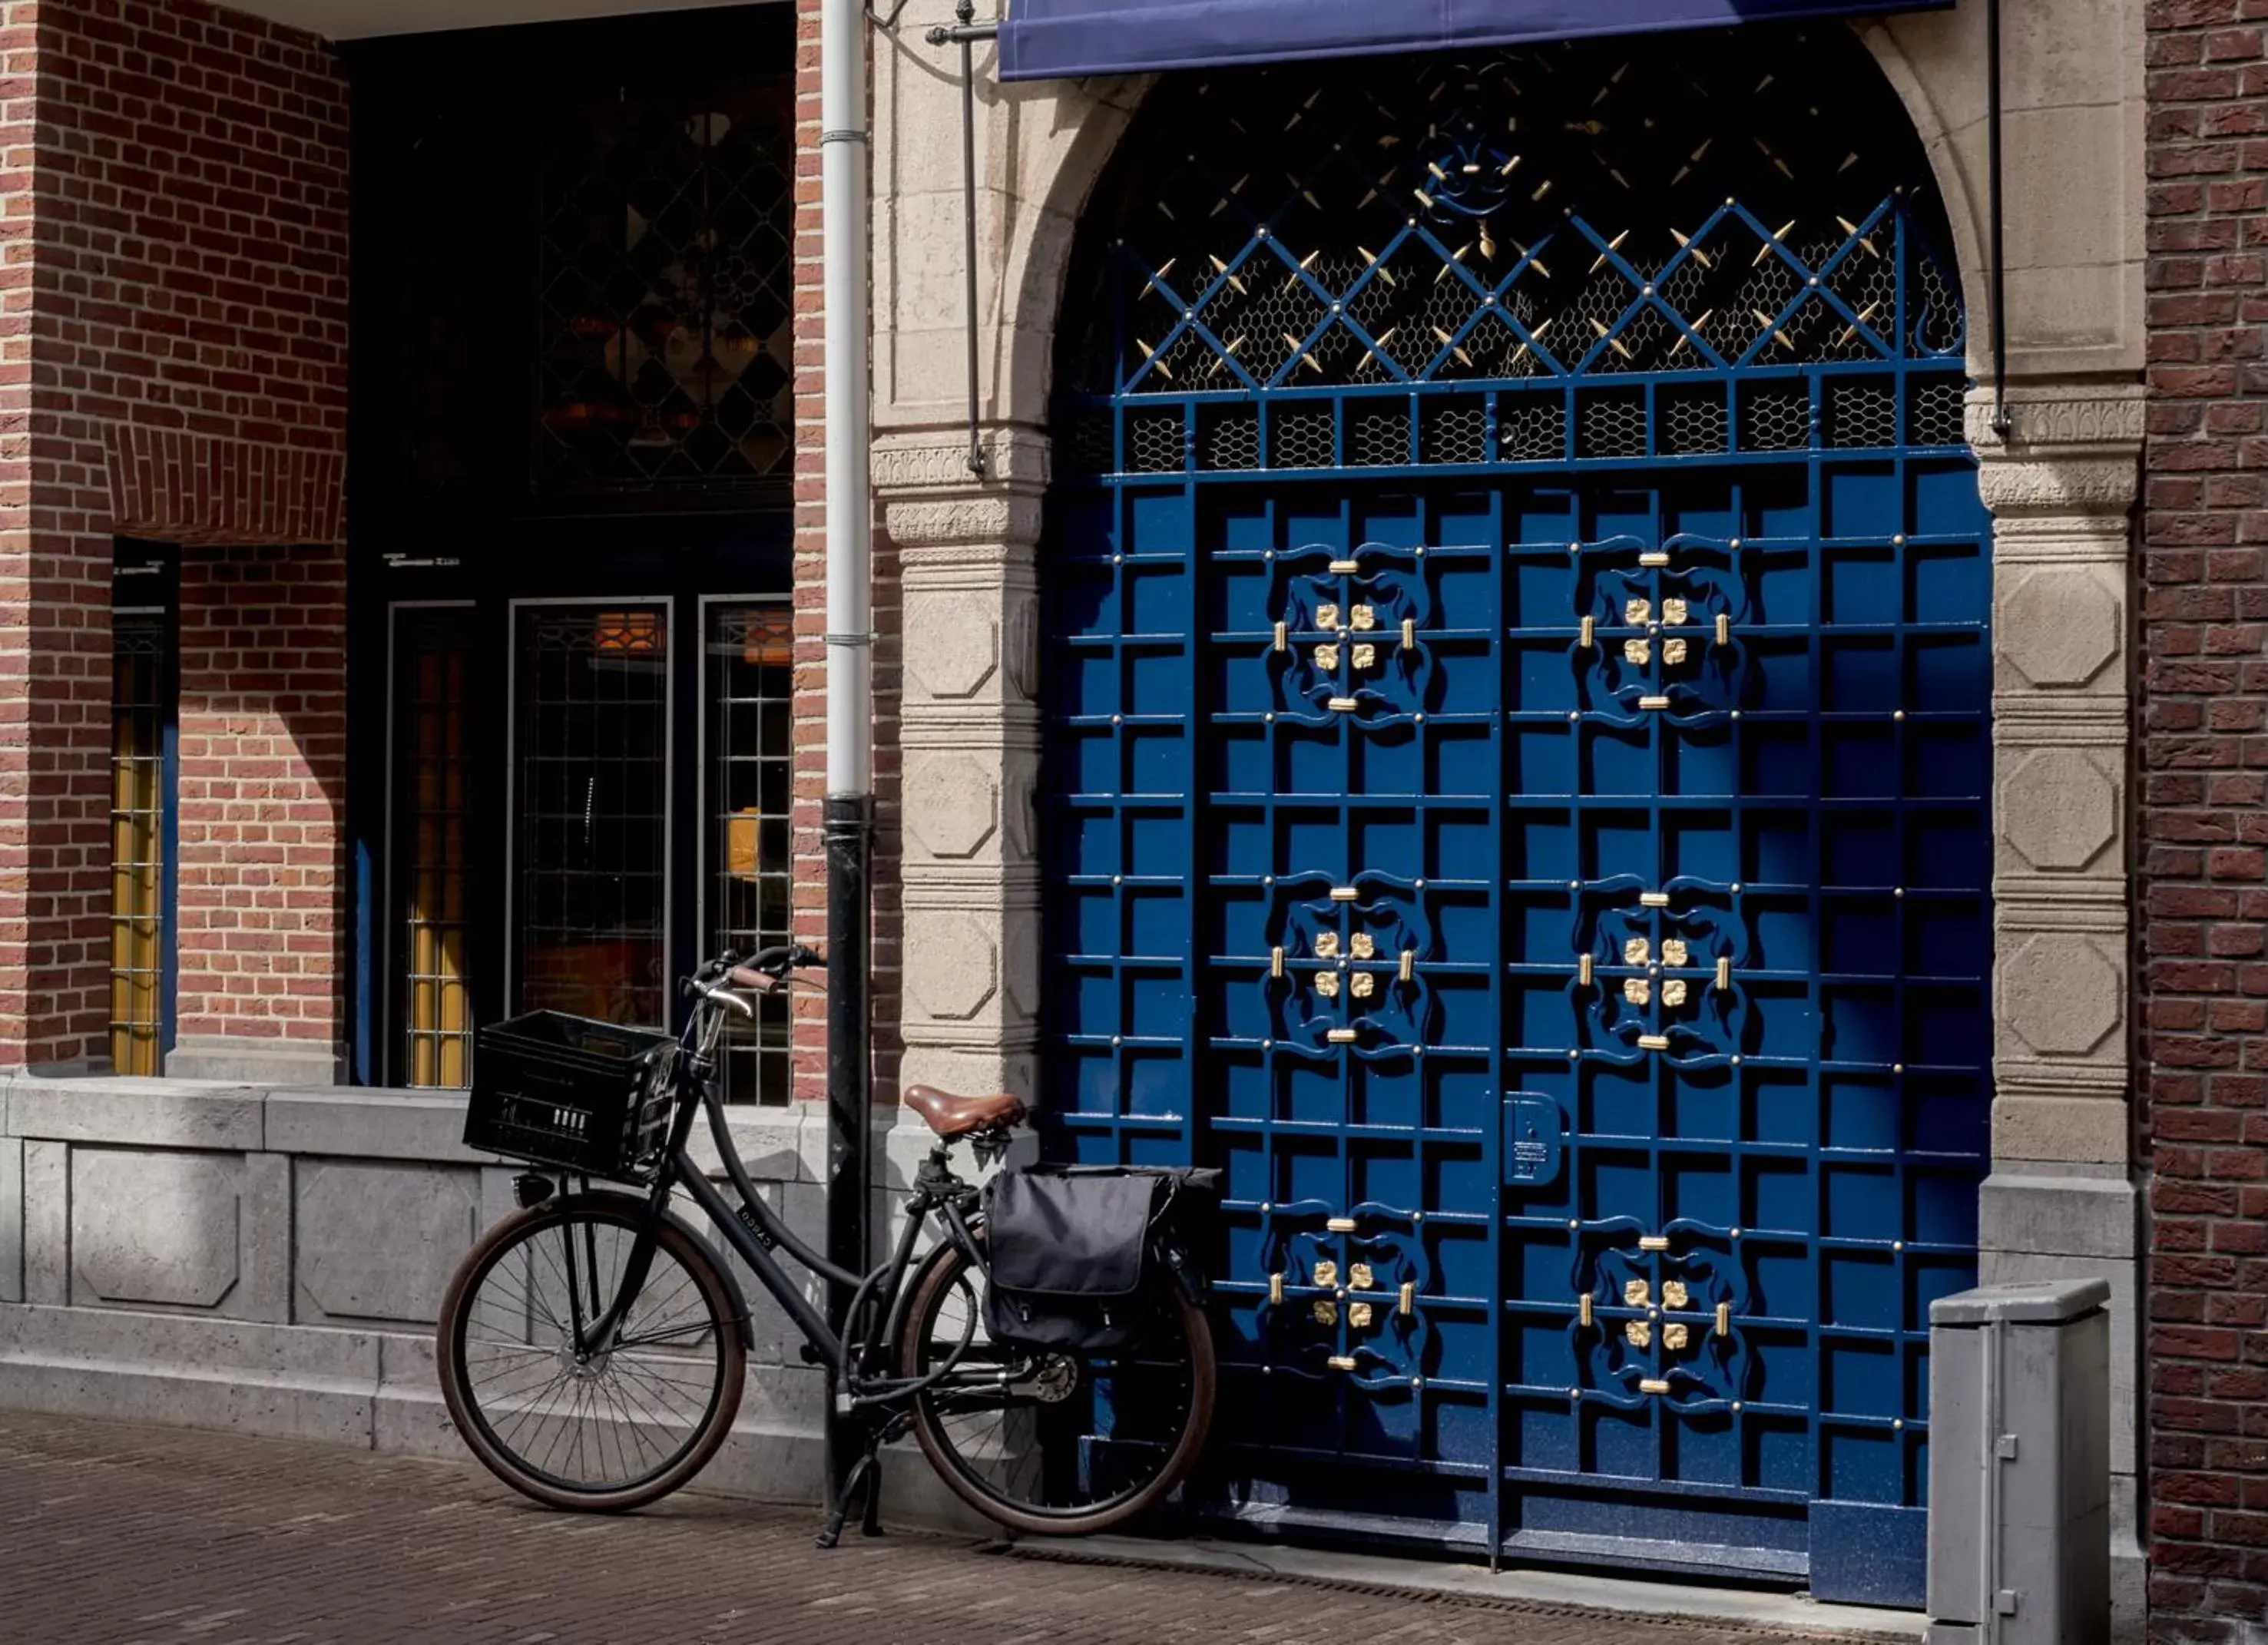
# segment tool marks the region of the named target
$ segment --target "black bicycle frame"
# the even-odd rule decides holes
[[[648,1197],[649,1214],[624,1264],[618,1294],[605,1308],[593,1296],[593,1322],[585,1332],[571,1245],[569,1265],[578,1352],[606,1348],[645,1282],[673,1189],[681,1188],[698,1205],[770,1294],[796,1323],[810,1350],[856,1406],[892,1403],[951,1374],[960,1354],[927,1377],[913,1379],[869,1376],[878,1353],[886,1350],[888,1329],[921,1233],[932,1212],[940,1213],[947,1238],[976,1265],[984,1260],[967,1222],[976,1191],[952,1174],[940,1145],[918,1173],[904,1224],[889,1261],[865,1275],[836,1267],[802,1241],[758,1193],[730,1135],[710,1053],[718,1007],[696,1008],[680,1040],[675,1103],[660,1171]],[[853,1293],[840,1336],[796,1285],[773,1251],[777,1248],[804,1269]],[[711,1133],[739,1206],[735,1207],[690,1157],[687,1148],[696,1110],[708,1110]],[[857,1336],[862,1313],[869,1317],[866,1331]]]

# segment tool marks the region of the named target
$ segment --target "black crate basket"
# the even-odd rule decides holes
[[[677,1042],[668,1035],[551,1011],[537,1011],[480,1030],[464,1142],[480,1151],[626,1182],[651,1182],[669,1121]]]

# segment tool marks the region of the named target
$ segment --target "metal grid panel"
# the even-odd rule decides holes
[[[1784,1576],[1872,1571],[1846,1597],[1918,1600],[1928,1299],[1970,1280],[1988,1110],[1987,527],[1960,427],[1962,327],[1926,166],[1888,90],[1847,38],[1750,30],[1733,37],[1211,77],[1182,87],[1174,125],[1135,143],[1085,250],[1090,326],[1065,343],[1067,451],[1086,458],[1057,488],[1050,535],[1049,1145],[1069,1157],[1226,1165],[1226,1465],[1215,1505],[1550,1556],[1680,1560]]]
[[[705,954],[730,948],[743,953],[790,941],[793,863],[791,830],[793,613],[785,602],[747,603],[716,601],[705,606],[709,848]],[[756,1019],[730,1021],[723,1061],[726,1100],[784,1106],[792,1098],[791,1003],[784,994],[758,998]]]
[[[153,1076],[162,1071],[166,930],[165,903],[166,728],[171,718],[172,616],[165,611],[121,611],[113,618],[113,723],[111,826],[110,1055],[114,1072]]]
[[[472,927],[468,910],[471,782],[467,709],[475,615],[469,608],[401,609],[394,618],[394,773],[395,863],[403,882],[397,899],[398,966],[394,981],[396,1021],[401,1024],[396,1078],[411,1088],[463,1088],[469,1083],[475,1023],[470,992]]]
[[[665,606],[629,604],[522,606],[516,616],[515,844],[512,921],[516,1010],[553,1009],[651,1029],[666,1024],[666,957],[668,761],[667,612]]]

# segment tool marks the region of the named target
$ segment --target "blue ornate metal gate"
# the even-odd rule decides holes
[[[1927,1303],[1970,1282],[1988,1116],[1987,529],[1962,432],[1962,320],[1926,170],[1902,114],[1856,43],[1838,29],[1221,75],[1160,90],[1092,217],[1069,306],[1049,547],[1049,1098],[1052,1147],[1076,1158],[1219,1163],[1230,1184],[1219,1288],[1231,1375],[1209,1505],[1248,1517],[1521,1553],[1803,1577],[1823,1597],[1919,1600]]]

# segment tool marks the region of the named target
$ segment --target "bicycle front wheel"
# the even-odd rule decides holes
[[[952,1363],[939,1384],[915,1396],[915,1436],[928,1459],[951,1489],[977,1511],[1009,1528],[1038,1534],[1090,1535],[1125,1524],[1165,1498],[1196,1462],[1212,1417],[1217,1381],[1214,1348],[1204,1314],[1170,1281],[1161,1282],[1145,1303],[1151,1312],[1142,1340],[1128,1349],[1109,1353],[1036,1353],[990,1343],[983,1328],[984,1273],[949,1245],[932,1254],[917,1283],[899,1336],[899,1374],[924,1377]]]
[[[504,1483],[546,1505],[580,1511],[620,1511],[644,1505],[681,1487],[711,1458],[730,1428],[744,1389],[745,1356],[731,1289],[707,1250],[674,1221],[659,1225],[650,1272],[611,1341],[595,1350],[578,1335],[613,1304],[648,1210],[644,1202],[618,1194],[586,1194],[550,1201],[501,1222],[464,1259],[444,1296],[438,1333],[442,1393],[460,1434],[477,1458]]]

